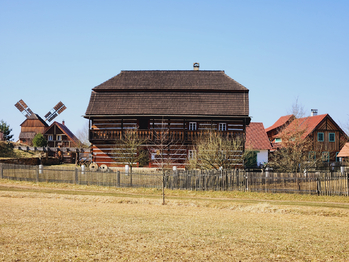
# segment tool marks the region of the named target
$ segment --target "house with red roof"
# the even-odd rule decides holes
[[[313,114],[312,116],[296,119],[293,115],[281,117],[274,125],[266,129],[269,139],[272,143],[273,149],[280,147],[282,142],[282,133],[291,133],[295,130],[302,131],[302,139],[309,138],[312,142],[312,150],[321,153],[322,159],[325,162],[334,162],[339,161],[337,156],[344,145],[348,141],[348,137],[345,133],[328,114],[320,114],[322,115]]]
[[[263,123],[257,122],[251,122],[246,128],[246,136],[245,149],[248,151],[254,151],[255,153],[254,155],[255,159],[251,162],[254,162],[256,166],[260,166],[266,163],[268,163],[268,158],[269,152],[272,148],[265,129]]]
[[[270,141],[273,143],[274,140],[276,135],[279,133],[295,119],[295,116],[291,114],[292,115],[288,115],[280,117],[273,125],[266,129],[265,130]],[[277,143],[273,148],[277,148],[278,147]]]
[[[348,162],[349,158],[349,143],[346,143],[340,151],[338,155],[336,156],[345,160],[345,162]]]
[[[65,124],[65,122],[59,123],[55,121],[47,128],[44,134],[45,139],[47,140],[49,148],[50,147],[78,147],[79,145],[79,141],[77,137],[73,134]]]

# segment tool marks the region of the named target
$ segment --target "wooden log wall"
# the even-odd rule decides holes
[[[152,140],[155,145],[161,140],[163,135],[168,136],[168,140],[176,142],[177,146],[171,145],[167,151],[166,162],[173,161],[174,165],[183,166],[187,161],[188,150],[191,149],[192,143],[197,139],[201,132],[211,130],[218,130],[219,123],[226,123],[226,131],[222,131],[222,135],[229,137],[243,136],[244,132],[244,124],[242,120],[214,120],[192,119],[175,119],[163,118],[159,119],[153,118],[146,119],[149,128],[146,130],[142,129],[138,129],[141,120],[144,127],[144,119],[128,118],[123,119],[93,119],[91,127],[90,138],[92,144],[91,148],[92,156],[92,160],[99,165],[104,164],[108,166],[126,165],[123,160],[116,157],[115,150],[117,141],[122,137],[125,130],[136,130],[142,139],[147,139],[149,144],[144,146],[148,151],[155,146],[150,147]],[[150,166],[159,164],[158,159],[153,152],[149,152]],[[189,130],[189,122],[196,122],[196,130]],[[161,133],[165,130],[169,130],[169,134]]]

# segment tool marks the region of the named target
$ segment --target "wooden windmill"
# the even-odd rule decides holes
[[[21,125],[21,132],[19,136],[20,142],[26,144],[31,145],[34,137],[38,132],[44,134],[46,129],[49,125],[46,121],[50,122],[65,110],[66,106],[61,102],[60,102],[55,106],[44,116],[45,120],[44,120],[37,114],[33,113],[33,112],[21,98],[14,106],[27,118]]]

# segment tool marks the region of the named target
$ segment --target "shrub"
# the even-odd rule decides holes
[[[47,141],[44,136],[40,133],[38,133],[38,135],[37,133],[33,139],[33,146],[38,147],[42,147],[47,146]]]

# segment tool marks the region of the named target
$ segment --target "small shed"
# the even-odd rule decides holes
[[[271,145],[264,127],[263,123],[257,122],[251,122],[246,128],[246,140],[245,147],[247,151],[255,152],[255,162],[254,160],[256,166],[260,166],[268,162],[268,156],[269,152],[271,149]]]

